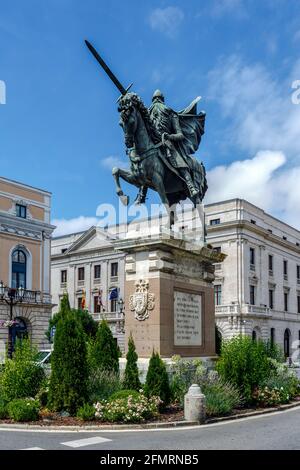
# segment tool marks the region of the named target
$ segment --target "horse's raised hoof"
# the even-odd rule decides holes
[[[129,196],[125,195],[120,195],[120,199],[122,203],[124,206],[128,206],[129,202]]]

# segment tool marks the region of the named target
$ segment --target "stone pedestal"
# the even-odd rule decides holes
[[[188,240],[173,238],[169,233],[155,235],[130,237],[116,242],[116,249],[126,252],[125,269],[125,342],[127,346],[128,336],[132,333],[139,358],[149,358],[154,350],[164,358],[169,358],[176,354],[185,357],[210,357],[215,355],[215,325],[213,280],[214,276],[214,262],[220,262],[221,255],[203,245],[196,245]]]
[[[184,417],[186,421],[196,421],[200,423],[204,423],[206,418],[205,403],[205,395],[203,395],[199,386],[200,385],[194,384],[189,388],[188,392],[184,398]]]

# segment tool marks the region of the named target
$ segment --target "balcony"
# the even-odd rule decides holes
[[[85,285],[85,280],[78,280],[77,282],[77,286],[80,287],[84,287]]]
[[[110,279],[111,284],[119,282],[118,281],[118,276],[111,276]]]
[[[101,283],[101,278],[94,278],[93,283],[95,285],[100,285]]]
[[[215,306],[215,311],[216,315],[243,315],[245,314],[263,316],[267,317],[271,316],[270,309],[269,307],[257,306],[255,305],[243,304],[241,308],[238,304],[231,304],[229,305],[219,305]]]
[[[269,268],[269,277],[273,277],[273,270],[270,270]]]
[[[62,289],[66,289],[67,287],[67,282],[61,282],[60,285],[61,290]]]
[[[250,271],[255,271],[255,264],[250,264]]]

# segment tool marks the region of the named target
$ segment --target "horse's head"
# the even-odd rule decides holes
[[[118,110],[120,113],[120,124],[123,129],[125,137],[125,143],[127,148],[133,147],[135,141],[134,137],[137,129],[138,121],[138,112],[137,108],[140,98],[134,93],[127,93],[119,102]]]

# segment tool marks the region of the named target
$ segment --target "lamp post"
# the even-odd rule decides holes
[[[120,315],[120,317],[118,321],[118,332],[124,334],[125,332],[124,323],[125,321],[124,302],[122,298],[121,298],[117,301],[118,307],[118,312]]]
[[[8,326],[8,356],[11,360],[13,351],[12,336],[12,327],[15,323],[13,319],[13,307],[18,304],[22,302],[24,297],[25,289],[21,285],[18,289],[13,288],[9,288],[5,287],[2,281],[0,281],[0,302],[5,303],[9,306],[9,321],[3,322],[4,326]]]

